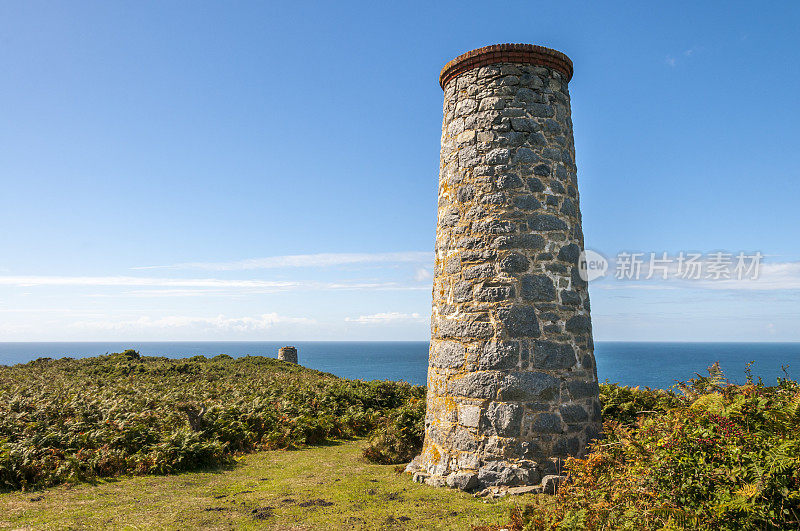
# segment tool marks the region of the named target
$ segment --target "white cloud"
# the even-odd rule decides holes
[[[684,50],[681,55],[688,61],[697,51],[702,51],[702,47],[700,48],[695,47]],[[677,56],[669,55],[665,57],[665,62],[668,66],[673,68],[677,66],[678,60],[676,57]],[[683,59],[680,61],[683,62]]]
[[[96,315],[102,315],[101,313],[95,312],[80,311],[70,308],[0,308],[0,313],[25,314],[56,313],[60,313],[74,315],[80,313],[84,313],[89,316]]]
[[[418,268],[415,273],[414,279],[419,282],[428,280],[432,278],[432,274],[430,270],[426,268]]]
[[[647,279],[649,255],[643,257],[644,261],[639,278],[619,280],[614,277],[616,269],[616,263],[612,261],[607,275],[604,279],[590,283],[593,289],[612,290],[623,290],[627,289],[644,290],[664,290],[687,289],[720,290],[766,291],[785,290],[800,290],[800,262],[761,262],[758,267],[758,273],[757,278],[751,278],[752,272],[745,272],[741,280],[735,278],[714,280],[707,278],[707,268],[710,261],[706,259],[700,262],[702,269],[700,279],[685,279],[677,277],[677,263],[672,261],[667,268],[667,280],[661,278],[662,272],[658,271],[651,279]],[[730,271],[730,276],[736,276],[733,268],[736,264],[735,258]]]
[[[719,280],[709,280],[698,282],[701,288],[723,290],[800,290],[800,262],[779,262],[775,263],[765,263],[760,266],[758,279],[747,279],[739,280],[735,279]]]
[[[54,276],[0,276],[0,286],[25,287],[57,286],[74,287],[131,287],[154,288],[171,288],[167,290],[152,289],[148,290],[135,290],[126,293],[142,296],[146,294],[157,296],[161,295],[188,296],[192,290],[207,294],[215,291],[237,289],[253,292],[267,292],[297,290],[414,290],[428,289],[416,286],[406,286],[393,282],[326,282],[247,280],[237,280],[206,278],[185,279],[118,276],[84,277]]]
[[[129,290],[112,296],[125,295],[133,297],[150,298],[156,298],[165,297],[169,298],[178,297],[194,297],[203,296],[222,295],[228,293],[223,289],[210,289],[200,288],[178,289],[153,289]],[[96,297],[108,297],[112,295],[106,294],[91,294],[85,296]]]
[[[200,317],[175,315],[156,318],[146,316],[133,320],[97,320],[81,321],[73,323],[72,327],[80,329],[95,330],[130,331],[147,331],[171,329],[187,329],[208,331],[243,332],[267,330],[277,325],[290,324],[314,324],[316,320],[300,317],[289,317],[281,316],[276,313],[266,313],[261,315],[229,318],[221,314],[214,317]]]
[[[680,288],[675,285],[670,285],[664,282],[659,282],[654,280],[648,281],[649,280],[629,281],[618,280],[612,279],[600,281],[591,281],[590,285],[593,289],[597,289],[613,291],[621,291],[629,289],[658,291],[661,290],[676,290]]]
[[[386,312],[367,315],[363,315],[356,318],[349,318],[344,319],[348,322],[354,322],[364,324],[385,324],[398,322],[421,321],[425,319],[418,313],[411,313],[411,314],[395,312]]]
[[[414,286],[406,286],[393,282],[375,282],[371,283],[336,283],[318,284],[318,289],[352,290],[371,290],[408,291],[424,290],[429,288]]]
[[[119,276],[98,276],[94,277],[78,276],[0,276],[0,285],[11,286],[113,286],[162,287],[193,288],[262,288],[285,289],[298,287],[300,284],[296,282],[280,281],[248,280],[228,280],[208,278],[202,279],[180,279]]]
[[[137,267],[133,269],[197,269],[215,271],[246,270],[280,268],[311,267],[329,267],[342,265],[380,263],[406,263],[431,262],[434,254],[430,252],[411,252],[371,253],[329,253],[277,256],[225,262],[191,262],[168,265],[158,265]]]

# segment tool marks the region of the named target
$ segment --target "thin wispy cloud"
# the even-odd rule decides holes
[[[752,291],[800,290],[800,262],[777,262],[773,263],[762,263],[759,267],[757,278],[731,278],[711,279],[707,278],[693,279],[675,278],[677,265],[671,264],[667,270],[668,279],[664,280],[657,275],[650,279],[645,279],[647,271],[643,266],[641,279],[635,280],[621,280],[614,278],[615,268],[613,262],[610,268],[606,278],[592,283],[592,289],[613,290],[623,290],[627,289],[642,290],[667,290],[690,289],[715,290]]]
[[[161,289],[152,289],[130,290],[122,292],[121,295],[146,298],[157,298],[162,297],[166,298],[187,297],[196,297],[220,295],[227,295],[230,290],[222,289],[193,288],[183,289],[176,289],[165,288]],[[97,296],[101,294],[94,294],[90,296]]]
[[[767,263],[762,265],[757,279],[750,280],[744,279],[706,280],[698,282],[706,289],[729,290],[752,290],[756,291],[767,290],[800,290],[800,262],[783,262],[781,263]]]
[[[432,278],[432,274],[430,270],[426,268],[419,268],[415,271],[414,280],[418,282],[422,282],[428,280]]]
[[[228,271],[285,268],[312,267],[320,268],[346,265],[386,263],[420,263],[433,261],[433,252],[410,251],[408,252],[373,253],[327,253],[278,256],[246,259],[237,261],[217,262],[190,262],[165,265],[142,266],[133,268],[138,270],[157,269],[195,269],[211,271]]]
[[[60,286],[127,287],[131,286],[142,287],[201,288],[253,288],[288,289],[300,287],[301,283],[288,281],[246,280],[234,280],[207,278],[189,279],[158,278],[123,276],[0,276],[0,286],[34,287],[39,286]]]
[[[102,317],[104,314],[100,312],[76,310],[73,308],[0,308],[0,313],[7,314],[66,314],[71,316],[98,317]]]
[[[246,290],[250,292],[265,292],[303,290],[413,290],[428,289],[417,286],[409,286],[395,282],[337,282],[297,281],[243,280],[205,278],[185,279],[120,276],[95,276],[91,277],[75,276],[0,276],[0,286],[25,287],[57,286],[70,287],[122,287],[169,288],[169,290],[135,290],[128,293],[140,296],[145,294],[183,296],[189,295],[192,288],[206,294],[221,290]]]
[[[79,321],[72,324],[72,328],[95,330],[128,331],[147,331],[171,329],[180,329],[222,332],[246,332],[268,330],[278,325],[291,324],[307,325],[315,324],[316,320],[303,317],[291,317],[283,316],[273,312],[253,316],[229,317],[221,314],[213,317],[203,317],[176,315],[157,318],[146,316],[133,320],[95,320]]]
[[[424,319],[419,313],[415,313],[385,312],[368,315],[364,315],[354,318],[347,317],[344,321],[365,324],[384,324],[400,322],[418,321],[423,321]]]
[[[673,68],[677,66],[679,61],[675,55],[667,55],[665,58],[665,64],[670,67]],[[688,59],[692,57],[699,48],[690,48],[683,51],[680,55],[683,58]]]

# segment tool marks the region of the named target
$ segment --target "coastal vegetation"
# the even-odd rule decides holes
[[[270,358],[250,356],[236,359],[223,355],[210,359],[200,356],[184,359],[143,357],[130,349],[122,353],[83,359],[41,359],[20,365],[0,368],[0,490],[28,490],[121,475],[164,474],[230,464],[236,456],[256,451],[300,448],[329,441],[366,436],[402,406],[424,400],[424,388],[401,382],[348,380]]]
[[[173,492],[154,513],[163,522],[227,526],[232,523],[276,522],[274,516],[336,527],[348,522],[356,527],[436,527],[486,525],[485,529],[498,529],[505,513],[505,529],[767,529],[800,527],[800,386],[787,376],[771,386],[749,375],[744,385],[728,383],[718,366],[670,390],[643,389],[607,383],[601,385],[605,438],[594,442],[586,458],[566,461],[567,480],[555,496],[540,495],[509,498],[490,506],[466,494],[413,484],[393,464],[405,463],[419,452],[424,433],[425,388],[400,382],[367,382],[349,380],[265,357],[172,359],[140,356],[135,351],[86,359],[44,359],[0,369],[0,489],[7,491],[0,503],[18,512],[20,524],[33,525],[40,516],[86,518],[86,528],[121,517],[95,500],[94,492],[129,500],[130,517],[138,508],[136,485],[145,480]],[[79,490],[57,490],[62,501],[78,496],[98,504],[96,513],[77,505],[65,513],[62,505],[33,504],[51,498],[24,494],[65,483]],[[178,483],[189,485],[186,503],[197,511],[192,517],[178,506],[183,497]],[[422,506],[436,518],[411,521]],[[105,480],[133,475],[116,484]],[[386,501],[374,498],[385,489]],[[275,452],[304,448],[303,452]]]
[[[566,466],[568,479],[553,500],[531,504],[512,510],[512,529],[635,529],[800,529],[800,385],[788,378],[782,378],[772,387],[748,375],[747,384],[735,385],[727,382],[718,365],[713,365],[706,376],[698,376],[668,392],[606,385],[601,386],[605,439],[595,442],[585,459],[569,459]]]
[[[707,372],[667,390],[623,386],[606,382],[600,386],[605,438],[594,443],[585,459],[569,459],[566,464],[568,479],[555,497],[537,496],[534,502],[512,507],[511,522],[504,527],[515,530],[576,529],[598,530],[603,529],[777,529],[800,528],[800,385],[786,376],[770,387],[748,373],[745,385],[730,384],[716,363]],[[388,415],[386,427],[373,436],[373,445],[381,449],[403,448],[413,440],[408,434],[421,432],[424,422],[424,407],[418,416]],[[387,456],[414,456],[419,448],[409,450],[376,452],[384,462],[392,462]]]

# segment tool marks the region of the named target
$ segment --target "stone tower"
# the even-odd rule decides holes
[[[284,346],[279,349],[278,354],[278,359],[284,361],[297,364],[298,362],[298,358],[297,349],[292,346]]]
[[[568,84],[573,72],[571,60],[558,51],[534,45],[500,44],[471,51],[446,64],[440,75],[444,98],[438,204],[438,214],[425,441],[422,454],[408,466],[420,481],[469,489],[494,485],[537,484],[543,475],[556,473],[564,456],[584,454],[588,441],[600,435],[600,408],[590,320],[587,284],[579,273],[579,259],[583,246]]]

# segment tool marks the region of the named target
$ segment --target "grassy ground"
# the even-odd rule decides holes
[[[364,441],[349,442],[297,451],[272,451],[246,455],[233,467],[212,471],[163,476],[126,477],[115,480],[104,480],[96,484],[65,485],[37,492],[16,492],[0,494],[0,529],[81,529],[94,528],[163,529],[252,529],[469,529],[473,526],[507,522],[509,505],[529,501],[524,497],[487,502],[454,490],[433,488],[411,482],[408,475],[395,473],[395,466],[371,465],[360,456]]]

